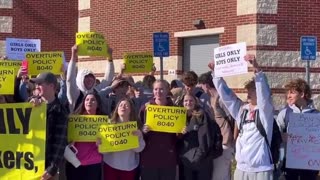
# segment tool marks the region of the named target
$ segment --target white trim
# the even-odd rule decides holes
[[[188,31],[176,32],[174,33],[174,37],[182,38],[183,37],[191,37],[200,36],[215,35],[224,33],[224,27],[220,27],[218,28],[214,28],[206,29],[196,30]]]

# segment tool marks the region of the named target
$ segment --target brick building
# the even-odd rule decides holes
[[[125,1],[79,0],[79,31],[95,31],[103,33],[114,50],[116,71],[118,70],[124,52],[152,51],[152,33],[162,31],[170,33],[170,57],[164,59],[164,78],[170,81],[179,77],[183,71],[194,70],[198,73],[207,72],[207,62],[213,58],[213,47],[239,42],[246,42],[250,53],[256,54],[259,63],[267,74],[273,92],[274,100],[277,105],[284,104],[283,85],[290,79],[300,77],[305,79],[305,63],[301,62],[299,51],[300,35],[312,35],[320,37],[320,2],[316,0],[212,0],[191,1],[187,0],[173,1],[169,0],[159,1],[154,0],[144,1]],[[319,61],[311,63],[311,83],[317,105],[320,97],[319,72]],[[252,76],[252,69],[249,74],[227,78],[228,84],[241,96],[244,91],[242,84]],[[78,66],[91,67],[100,77],[104,66],[104,61],[98,58],[81,58]],[[159,70],[159,58],[154,58],[157,67]],[[136,79],[142,79],[137,73]],[[198,26],[193,25],[198,22]]]
[[[71,47],[75,42],[75,33],[77,32],[78,0],[69,0],[65,1],[59,0],[50,1],[28,0],[27,1],[21,0],[0,0],[0,55],[5,55],[5,39],[10,37],[13,38],[20,38],[41,39],[41,51],[62,51],[66,52],[66,57],[70,57]]]
[[[259,63],[267,74],[274,96],[275,104],[284,104],[283,84],[290,79],[298,77],[305,78],[305,64],[299,59],[299,41],[301,35],[310,35],[319,36],[320,4],[319,0],[203,0],[199,1],[183,0],[172,1],[168,0],[160,1],[150,0],[146,1],[128,0],[115,1],[89,0],[47,1],[30,0],[26,1],[18,0],[0,0],[0,55],[4,55],[4,41],[5,37],[38,38],[42,40],[42,50],[62,50],[66,52],[67,60],[70,56],[70,49],[74,42],[74,35],[77,30],[77,23],[79,32],[90,31],[100,32],[104,34],[108,42],[114,50],[114,54],[116,71],[119,71],[119,66],[124,53],[131,52],[152,51],[152,33],[162,31],[170,33],[170,57],[164,59],[164,78],[169,81],[180,77],[183,71],[193,70],[200,74],[207,71],[207,62],[213,58],[213,47],[239,42],[246,42],[250,53],[256,54]],[[79,60],[79,67],[92,69],[98,77],[102,77],[105,62],[102,58],[82,57]],[[319,61],[311,63],[311,84],[317,104],[319,104],[320,86],[318,82]],[[242,96],[244,92],[242,84],[252,76],[252,71],[246,75],[234,76],[226,79],[231,87]],[[159,69],[159,58],[154,58],[158,71]],[[134,74],[137,81],[142,78],[142,74]]]

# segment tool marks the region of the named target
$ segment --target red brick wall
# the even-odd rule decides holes
[[[155,0],[143,1],[114,1],[95,0],[91,2],[91,9],[80,11],[80,17],[90,16],[91,20],[91,30],[103,33],[115,51],[115,58],[121,58],[123,53],[129,51],[152,51],[152,33],[162,30],[170,33],[171,55],[182,55],[182,41],[174,37],[174,32],[193,30],[197,29],[191,23],[198,18],[204,21],[206,28],[210,28],[225,27],[225,32],[221,37],[221,44],[227,44],[236,42],[236,25],[247,23],[255,23],[256,19],[256,15],[250,15],[237,17],[236,0],[219,0],[211,1],[209,0],[195,1],[186,0],[177,2],[177,1],[166,0],[160,1]]]
[[[0,33],[0,40],[4,40],[8,37],[21,38],[28,38],[41,39],[41,47],[42,51],[52,51],[59,50],[65,51],[67,59],[69,59],[71,50],[71,46],[75,43],[75,33],[77,32],[78,18],[78,0],[53,0],[49,1],[29,0],[13,0],[13,9],[0,9],[0,14],[3,16],[13,16],[13,32],[4,34],[5,33]]]
[[[303,35],[312,35],[318,37],[318,45],[320,42],[320,2],[317,0],[278,0],[278,14],[272,15],[258,15],[258,23],[263,24],[277,24],[278,36],[278,45],[276,48],[272,47],[258,47],[258,49],[269,50],[279,50],[300,51],[300,37]]]

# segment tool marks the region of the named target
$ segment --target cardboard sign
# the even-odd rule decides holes
[[[288,130],[287,150],[286,157],[286,168],[302,169],[315,170],[320,170],[320,114],[306,113],[290,113],[289,117]]]
[[[214,50],[214,57],[215,65],[214,72],[216,77],[223,77],[235,75],[244,74],[248,72],[248,67],[247,62],[243,59],[246,54],[246,43],[236,43],[238,44],[233,44],[216,48]]]
[[[147,53],[128,53],[124,55],[125,71],[125,73],[142,73],[149,72],[152,70],[153,66],[153,57],[152,53],[151,53],[145,52]]]
[[[135,122],[127,122],[125,123],[103,125],[99,128],[101,128],[100,134],[102,142],[102,143],[99,147],[99,152],[103,153],[104,152],[114,152],[127,150],[137,148],[139,147],[139,142],[138,137],[133,135],[132,132],[137,130],[138,128],[137,123]]]
[[[8,68],[0,66],[0,95],[12,95],[14,94],[15,78],[16,76],[14,68]]]
[[[8,59],[17,60],[24,60],[25,58],[25,54],[29,52],[40,52],[41,50],[41,43],[40,39],[24,39],[10,38],[6,38],[6,57],[7,55]]]
[[[0,104],[0,143],[0,160],[1,164],[0,173],[0,179],[5,180],[31,180],[41,179],[41,176],[44,174],[45,168],[46,122],[46,104],[36,107],[29,103],[23,103],[11,104]]]
[[[13,68],[15,72],[15,74],[16,76],[19,70],[22,65],[22,61],[8,60],[0,60],[0,67],[11,68]]]
[[[37,53],[27,53],[26,56],[28,63],[28,71],[29,75],[37,75],[43,72],[50,72],[56,75],[59,75],[61,72],[63,65],[63,56],[64,58],[63,52],[41,52]]]
[[[108,124],[109,120],[108,116],[94,115],[70,115],[68,121],[68,141],[85,142],[95,142],[97,141],[97,137],[99,137],[99,132],[103,130],[100,129],[101,125]]]
[[[146,123],[150,128],[153,131],[163,132],[174,133],[181,133],[181,132],[186,125],[187,111],[185,108],[181,107],[164,106],[152,105],[148,105],[146,108],[146,112],[147,114],[146,119]]]
[[[98,33],[92,32],[79,32],[81,33],[76,33],[76,43],[78,47],[78,55],[81,56],[102,56],[106,57],[108,56],[107,45],[106,41],[103,35]]]

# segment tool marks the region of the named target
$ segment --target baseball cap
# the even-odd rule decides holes
[[[40,73],[36,78],[32,78],[31,77],[30,82],[38,84],[46,83],[51,84],[57,85],[57,79],[55,75],[53,73],[49,72],[43,72],[45,73]]]

